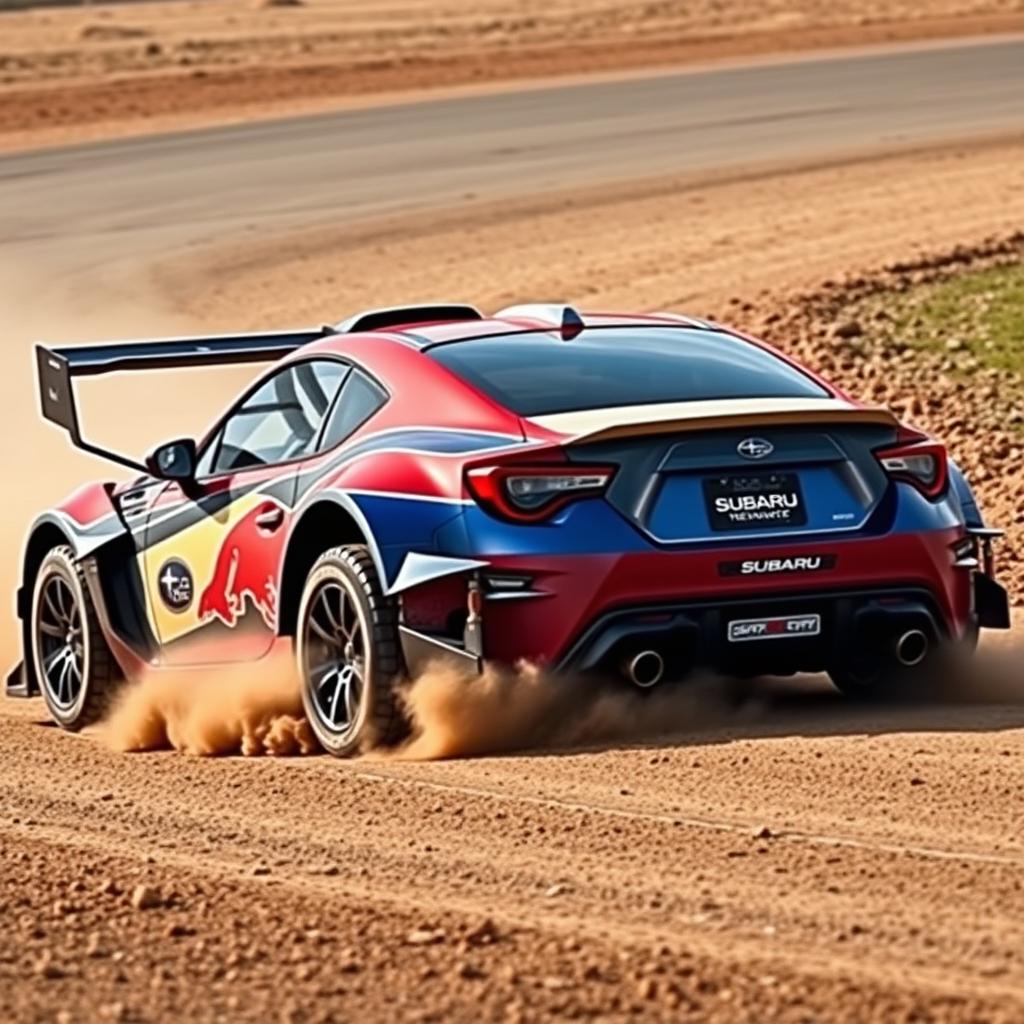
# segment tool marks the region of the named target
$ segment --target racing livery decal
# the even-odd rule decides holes
[[[215,556],[213,576],[201,594],[198,613],[201,621],[215,617],[232,629],[244,615],[247,599],[259,613],[268,629],[276,629],[277,603],[277,590],[274,580],[276,566],[260,555],[262,542],[266,539],[266,525],[276,517],[279,523],[284,514],[284,509],[270,502],[264,502],[244,515],[229,531]]]
[[[174,613],[182,613],[191,605],[194,593],[193,579],[190,570],[180,559],[172,558],[165,562],[160,569],[157,581],[160,595],[165,605]]]

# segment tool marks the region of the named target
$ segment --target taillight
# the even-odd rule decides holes
[[[538,466],[514,465],[478,467],[469,469],[466,474],[466,483],[471,494],[482,506],[506,518],[521,522],[537,522],[548,518],[560,508],[573,501],[602,494],[615,471],[612,467],[563,465]]]
[[[926,441],[917,443],[902,445],[876,452],[876,456],[890,478],[909,482],[929,498],[936,498],[944,492],[948,478],[948,464],[946,448],[935,442]]]

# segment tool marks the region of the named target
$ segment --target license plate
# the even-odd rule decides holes
[[[816,614],[729,621],[727,634],[729,642],[743,642],[761,640],[806,637],[819,635],[821,631],[821,617]]]
[[[802,492],[796,473],[764,473],[723,476],[705,479],[703,485],[710,524],[714,530],[742,530],[805,525],[807,519]]]

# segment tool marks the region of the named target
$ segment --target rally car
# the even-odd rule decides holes
[[[964,477],[940,444],[880,408],[860,404],[769,345],[712,322],[682,316],[581,314],[568,305],[519,306],[486,317],[470,306],[452,304],[367,311],[333,327],[277,333],[36,349],[42,410],[78,447],[140,472],[129,484],[92,483],[34,521],[26,541],[16,604],[22,622],[23,660],[7,681],[8,694],[43,697],[56,722],[71,730],[96,720],[117,685],[168,667],[221,665],[263,658],[280,645],[295,649],[309,721],[326,751],[342,756],[402,730],[398,685],[432,658],[453,658],[469,670],[527,658],[563,672],[619,678],[641,688],[679,680],[700,667],[731,675],[827,671],[840,690],[855,696],[889,694],[950,650],[971,650],[981,627],[1008,627],[1008,597],[994,578],[992,539]],[[80,432],[72,380],[87,374],[274,360],[203,438],[163,443],[142,462],[91,444]]]

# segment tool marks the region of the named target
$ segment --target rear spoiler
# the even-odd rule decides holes
[[[712,429],[753,429],[797,425],[827,425],[859,423],[899,427],[899,421],[890,409],[877,406],[858,406],[841,399],[734,399],[697,401],[587,410],[571,413],[560,413],[530,417],[532,422],[558,433],[569,435],[574,443],[593,442],[653,434],[701,431]]]
[[[149,472],[144,464],[121,454],[96,446],[81,436],[73,384],[75,378],[109,373],[226,365],[242,363],[275,361],[314,341],[334,332],[330,327],[309,330],[202,337],[187,337],[53,348],[36,345],[36,357],[41,411],[43,418],[66,430],[75,446],[79,449],[132,469]]]

